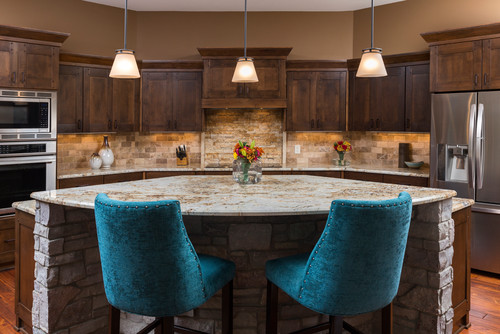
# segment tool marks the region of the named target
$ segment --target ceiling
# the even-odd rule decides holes
[[[266,0],[249,0],[247,4],[248,11],[352,11],[371,7],[371,0]],[[214,11],[243,11],[244,7],[244,0],[143,0],[128,0],[128,9],[138,11],[193,11],[197,12]],[[85,1],[111,6],[125,8],[125,0],[82,0]],[[375,6],[398,2],[406,0],[374,0]]]

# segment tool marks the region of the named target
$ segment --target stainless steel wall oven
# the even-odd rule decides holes
[[[31,192],[46,190],[53,190],[56,186],[56,107],[56,92],[23,91],[7,90],[0,89],[0,215],[10,214],[14,211],[10,204],[16,201],[29,200]]]

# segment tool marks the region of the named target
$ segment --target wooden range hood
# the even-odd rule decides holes
[[[213,108],[217,109],[234,108],[256,109],[265,108],[286,108],[287,104],[286,95],[286,59],[292,49],[291,47],[282,47],[278,48],[247,48],[247,56],[253,58],[258,76],[259,82],[243,84],[231,82],[238,57],[243,56],[243,48],[198,48],[204,64],[203,83],[202,108]]]

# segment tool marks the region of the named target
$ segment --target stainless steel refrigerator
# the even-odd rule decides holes
[[[436,94],[432,94],[431,149],[431,163],[430,178],[432,187],[451,189],[457,190],[458,197],[473,198],[476,202],[472,208],[471,255],[471,267],[477,269],[500,274],[500,91],[488,91],[486,92],[475,92]]]

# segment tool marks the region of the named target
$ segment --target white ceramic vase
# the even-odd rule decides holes
[[[93,169],[98,169],[100,168],[102,164],[102,160],[98,153],[93,153],[89,161],[90,167]]]
[[[108,136],[104,136],[104,141],[102,146],[99,152],[99,156],[101,157],[102,161],[102,168],[104,169],[108,169],[114,161],[114,155],[109,145],[108,138]]]

